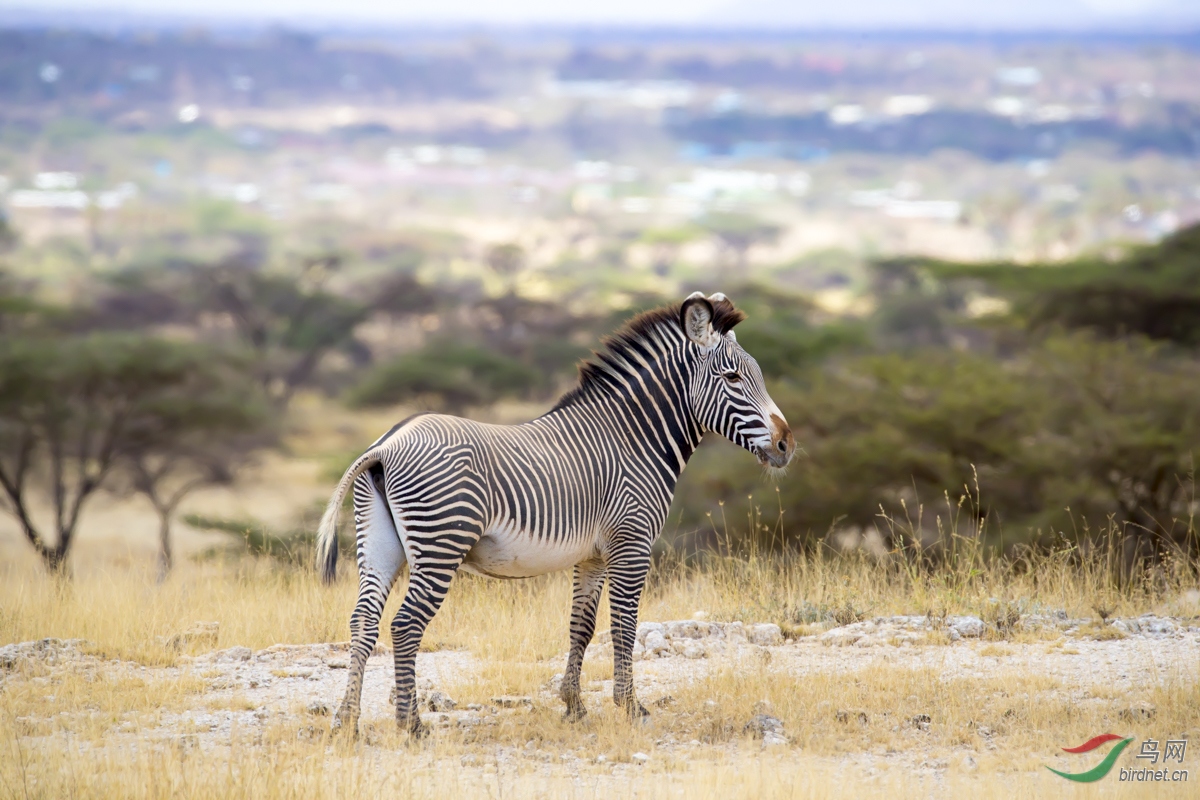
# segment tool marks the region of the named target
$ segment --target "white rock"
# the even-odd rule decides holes
[[[750,734],[756,738],[765,739],[769,734],[784,738],[784,725],[780,719],[765,713],[758,713],[743,727],[743,733]]]
[[[948,618],[948,626],[950,631],[964,638],[977,638],[982,636],[984,632],[984,624],[982,620],[977,617],[971,616],[958,616]]]
[[[707,635],[708,629],[707,623],[703,623],[695,620],[686,620],[682,621],[673,621],[666,623],[666,636],[671,639],[697,639],[702,638]]]
[[[681,654],[686,658],[691,659],[698,659],[706,657],[707,653],[705,649],[700,643],[692,641],[684,644]]]
[[[1143,617],[1140,623],[1142,632],[1151,635],[1174,635],[1177,631],[1177,627],[1175,623],[1169,620],[1153,617]]]
[[[748,634],[748,640],[753,644],[764,646],[777,645],[782,644],[783,638],[780,626],[772,623],[760,623],[749,627]]]
[[[429,710],[435,712],[443,712],[454,711],[457,707],[457,703],[450,697],[444,693],[439,691],[433,691],[424,698],[424,703]]]
[[[747,633],[745,625],[739,621],[726,624],[723,628],[723,633],[725,638],[731,641],[745,641],[747,637]]]
[[[834,646],[849,646],[854,644],[865,635],[861,630],[853,630],[847,627],[833,629],[823,634],[819,637],[819,641],[823,644]]]
[[[251,659],[253,652],[250,648],[242,646],[236,646],[213,654],[216,661],[247,661]]]
[[[661,631],[653,630],[648,632],[645,641],[644,646],[647,657],[660,655],[671,652],[671,645]]]
[[[643,622],[638,624],[636,635],[636,639],[643,642],[648,634],[653,631],[661,632],[665,629],[662,623],[654,622]]]
[[[636,752],[631,755],[631,759],[634,763],[643,764],[649,761],[649,757],[647,754],[640,752]]]

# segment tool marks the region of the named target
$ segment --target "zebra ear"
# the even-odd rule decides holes
[[[720,341],[720,336],[714,329],[712,323],[714,312],[711,302],[701,292],[696,292],[688,297],[682,305],[680,315],[680,323],[685,334],[694,343],[701,348],[708,349],[716,345]]]

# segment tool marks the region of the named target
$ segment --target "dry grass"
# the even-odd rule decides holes
[[[820,631],[813,623],[844,624],[866,617],[891,614],[975,614],[988,622],[994,638],[1021,640],[1032,636],[1020,628],[1024,614],[1062,611],[1074,617],[1089,617],[1097,596],[1105,595],[1115,617],[1147,613],[1195,613],[1194,601],[1184,600],[1200,589],[1195,572],[1182,567],[1115,587],[1103,559],[1082,559],[1075,550],[1025,557],[1020,571],[1005,560],[978,560],[918,569],[900,560],[879,560],[863,555],[833,557],[799,554],[690,557],[668,552],[656,560],[644,597],[641,618],[651,620],[691,618],[698,610],[714,620],[774,621],[797,638]],[[346,640],[356,587],[346,576],[332,588],[322,586],[310,571],[279,568],[267,560],[184,565],[163,584],[156,583],[150,567],[94,567],[73,581],[58,582],[11,565],[0,567],[0,643],[52,637],[86,639],[99,653],[149,665],[172,664],[180,652],[168,639],[200,622],[219,622],[216,648],[244,645],[258,650],[276,643],[308,643]],[[486,660],[529,664],[563,652],[571,590],[568,572],[522,581],[495,581],[461,574],[426,635],[425,649],[467,649]],[[1087,631],[1098,638],[1120,636],[1118,628],[1096,624]],[[403,579],[390,599],[384,620],[394,613],[402,597]],[[602,602],[597,631],[608,628],[607,600]]]
[[[423,753],[418,759],[403,751],[330,753],[325,746],[296,740],[285,731],[270,746],[271,758],[263,759],[256,745],[236,740],[219,759],[202,758],[182,748],[146,748],[130,754],[109,748],[73,751],[57,760],[54,771],[43,771],[31,762],[33,753],[18,754],[10,742],[0,774],[19,775],[23,764],[26,774],[36,770],[39,780],[28,797],[229,798],[391,797],[395,798],[490,797],[556,798],[665,798],[797,800],[889,794],[893,796],[965,796],[991,798],[1050,796],[1063,788],[1056,784],[1033,790],[1004,775],[956,776],[947,779],[906,777],[886,769],[863,775],[810,756],[747,753],[717,762],[669,763],[627,768],[621,776],[605,771],[578,778],[553,770],[544,770],[532,759],[511,767],[487,762],[477,769],[463,770],[459,751]],[[1153,788],[1112,783],[1078,788],[1072,794],[1082,798],[1157,797]]]
[[[239,694],[220,701],[198,698],[213,675],[160,679],[149,675],[199,649],[346,640],[355,587],[349,579],[324,588],[308,573],[247,561],[186,565],[162,585],[137,567],[92,568],[71,583],[57,583],[35,572],[0,566],[0,644],[49,637],[86,639],[89,653],[130,663],[99,670],[87,665],[44,673],[29,665],[0,684],[0,797],[321,797],[365,794],[420,798],[437,796],[586,797],[812,798],[894,792],[904,796],[1038,796],[1064,789],[1040,779],[1044,754],[1113,726],[1133,700],[1158,708],[1155,719],[1132,726],[1145,736],[1200,731],[1200,676],[1191,664],[1130,696],[1117,691],[1082,702],[1056,680],[1036,673],[981,679],[883,664],[855,672],[786,673],[761,655],[734,662],[687,687],[646,726],[633,728],[607,703],[582,726],[563,723],[559,706],[540,705],[482,728],[446,732],[418,747],[404,741],[389,719],[366,719],[358,742],[327,741],[325,720],[294,713],[252,733],[234,728],[226,742],[199,753],[184,734],[163,738],[161,721],[184,708],[254,712],[254,703]],[[1071,554],[1046,554],[1014,570],[1004,561],[916,569],[907,561],[752,554],[687,560],[670,552],[657,561],[644,601],[643,619],[679,619],[703,611],[712,618],[779,622],[796,638],[814,634],[833,622],[892,613],[975,614],[990,622],[1004,642],[979,644],[978,653],[997,664],[1023,645],[1070,653],[1065,640],[1043,641],[1019,628],[1022,615],[1056,610],[1087,617],[1101,595],[1112,616],[1175,612],[1196,583],[1184,573],[1114,587],[1102,564]],[[561,574],[517,583],[461,577],[427,635],[426,649],[467,649],[482,663],[479,671],[448,688],[460,703],[481,702],[500,694],[533,695],[549,681],[567,642],[569,576]],[[743,734],[742,724],[764,704],[785,723],[792,746],[767,751]],[[1082,797],[1151,796],[1154,788],[1112,784],[1071,788]],[[216,641],[174,647],[169,640],[199,622],[219,622]],[[585,665],[584,686],[611,678],[611,664],[592,660]],[[646,765],[631,762],[637,751],[653,754]],[[681,751],[664,744],[700,742]],[[1099,624],[1086,635],[1117,629]]]
[[[104,671],[82,667],[74,667],[48,674],[36,674],[44,671],[25,669],[6,684],[0,694],[0,715],[5,727],[19,736],[49,736],[57,734],[86,741],[99,741],[112,729],[139,729],[159,725],[163,713],[187,708],[206,685],[202,680],[186,675],[164,680],[144,677],[131,667]]]
[[[877,665],[846,675],[827,673],[799,676],[781,675],[761,659],[749,659],[696,683],[679,701],[684,706],[699,706],[708,698],[720,698],[715,714],[704,722],[713,741],[739,736],[744,722],[763,704],[784,722],[791,737],[804,751],[827,756],[867,752],[880,754],[917,749],[929,759],[949,757],[960,745],[984,752],[992,770],[1035,769],[1042,758],[1066,741],[1082,741],[1116,723],[1122,694],[1109,694],[1107,703],[1080,704],[1060,682],[1044,675],[1007,673],[1001,678],[954,677],[934,668],[914,669]],[[1199,723],[1200,685],[1195,665],[1179,665],[1179,672],[1165,677],[1160,685],[1139,690],[1140,703],[1157,708],[1156,717],[1139,732],[1190,730]],[[989,745],[1003,740],[1004,750],[989,753]],[[840,724],[834,737],[829,735],[835,722]]]

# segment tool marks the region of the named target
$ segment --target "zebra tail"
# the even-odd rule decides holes
[[[317,565],[323,583],[330,584],[335,580],[338,551],[337,530],[341,507],[348,491],[358,477],[380,461],[378,455],[372,451],[368,451],[357,459],[343,475],[323,514],[318,531]]]

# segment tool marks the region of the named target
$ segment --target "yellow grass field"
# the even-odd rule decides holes
[[[1194,565],[1168,562],[1142,579],[1116,587],[1110,554],[1067,550],[996,562],[964,540],[955,557],[932,569],[901,557],[778,555],[750,552],[694,558],[663,552],[652,569],[641,612],[642,621],[691,620],[778,624],[787,640],[766,646],[734,646],[694,659],[678,655],[635,662],[635,685],[654,715],[648,725],[632,727],[611,703],[611,651],[597,641],[583,669],[587,721],[568,725],[552,687],[567,648],[569,575],[505,582],[461,576],[426,634],[417,674],[457,701],[456,718],[419,743],[397,733],[386,698],[391,655],[384,651],[369,663],[360,737],[329,738],[329,711],[344,691],[344,649],[321,643],[345,643],[355,587],[344,557],[340,582],[322,587],[311,570],[248,557],[183,560],[162,584],[154,578],[151,517],[133,501],[99,497],[74,556],[70,581],[49,579],[10,527],[0,553],[0,798],[114,797],[562,797],[811,798],[892,795],[900,797],[1188,797],[1200,786],[1200,752],[1188,751],[1189,783],[1123,784],[1112,774],[1094,785],[1070,784],[1043,769],[1084,770],[1100,759],[1060,753],[1103,731],[1156,740],[1200,737],[1200,590]],[[354,416],[307,400],[299,403],[291,452],[325,455],[271,457],[236,487],[199,493],[184,509],[258,518],[281,527],[325,494],[339,459],[401,412]],[[827,637],[900,614],[925,626],[914,640],[841,647]],[[764,712],[780,720],[787,743],[769,746],[746,731],[747,721]],[[1131,634],[1109,623],[1148,614],[1167,622],[1168,634]],[[955,642],[943,623],[958,614],[983,621],[983,636]],[[181,552],[195,554],[221,540],[180,526]],[[499,422],[530,415],[529,408],[496,412]],[[524,697],[518,708],[498,707],[496,697]],[[399,604],[403,578],[383,617],[388,620]],[[7,647],[48,638],[79,642]],[[1137,767],[1133,745],[1118,764]],[[729,508],[729,525],[744,524],[744,514]],[[1059,627],[1033,624],[1034,619],[1061,619]],[[204,622],[204,636],[180,637]],[[609,627],[604,603],[596,630]]]
[[[514,583],[461,578],[428,633],[422,658],[470,656],[475,667],[439,684],[461,703],[483,703],[502,694],[534,697],[528,711],[508,712],[479,727],[442,729],[415,743],[396,733],[390,716],[366,710],[359,740],[328,739],[328,717],[309,715],[295,700],[255,723],[212,735],[203,719],[268,710],[250,691],[214,692],[228,676],[203,661],[215,649],[345,641],[355,586],[348,578],[323,588],[310,572],[252,560],[184,566],[160,586],[149,569],[119,565],[93,568],[65,584],[11,564],[0,576],[0,644],[54,637],[81,640],[81,659],[0,665],[0,797],[339,797],[347,795],[545,797],[843,797],[894,791],[906,796],[1057,796],[1068,789],[1081,797],[1191,796],[1179,786],[1137,786],[1109,780],[1089,786],[1069,786],[1041,766],[1076,767],[1055,754],[1102,731],[1162,739],[1200,736],[1200,651],[1195,632],[1195,586],[1178,579],[1158,590],[1108,591],[1103,598],[1114,618],[1152,612],[1180,619],[1183,641],[1154,641],[1102,635],[1099,620],[1071,635],[992,624],[979,642],[953,644],[935,634],[914,647],[842,648],[816,644],[818,633],[848,619],[809,624],[790,621],[805,602],[859,615],[970,613],[999,623],[997,598],[1012,607],[1058,609],[1091,618],[1102,591],[1098,572],[1049,557],[1021,575],[981,570],[965,579],[950,571],[924,576],[862,558],[753,557],[712,559],[701,568],[667,558],[655,568],[642,619],[688,619],[701,610],[708,619],[781,622],[791,641],[695,662],[673,659],[635,663],[635,676],[656,675],[647,702],[665,685],[671,692],[649,725],[631,728],[602,692],[593,692],[591,717],[580,726],[561,722],[559,702],[542,689],[562,665],[569,598],[567,575]],[[746,720],[765,707],[784,723],[789,744],[769,749],[741,731]],[[1136,660],[1136,682],[1119,685],[1088,678],[1094,656]],[[339,700],[343,673],[318,670],[319,696],[330,705]],[[218,622],[216,640],[170,642],[198,622]],[[585,664],[584,684],[601,687],[612,665],[598,656]],[[959,674],[951,667],[968,655],[977,667]],[[663,673],[675,661],[704,669]],[[932,721],[923,730],[908,723],[920,712]],[[1037,668],[1054,661],[1075,672]],[[282,684],[295,670],[274,670]]]

